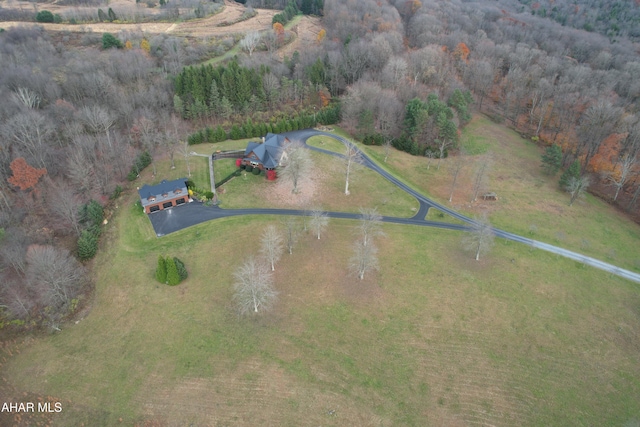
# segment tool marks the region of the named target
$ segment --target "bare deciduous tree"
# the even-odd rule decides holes
[[[574,202],[574,201],[586,191],[590,183],[588,176],[584,176],[580,177],[571,177],[568,182],[566,187],[566,191],[570,193],[571,197],[569,205],[570,207]]]
[[[321,233],[327,226],[329,221],[329,217],[328,217],[326,212],[325,212],[320,208],[312,208],[310,211],[310,226],[314,229],[316,236],[317,234],[317,239],[320,239]]]
[[[472,194],[472,201],[476,201],[478,197],[480,191],[487,186],[488,177],[488,173],[492,165],[493,160],[490,154],[479,159],[479,164],[476,171],[474,179]]]
[[[365,244],[362,240],[358,240],[354,246],[354,254],[350,260],[350,269],[356,274],[360,280],[363,280],[365,273],[372,270],[376,270],[379,268],[377,254],[377,249],[372,242]]]
[[[615,169],[607,174],[607,179],[612,182],[613,186],[615,186],[616,190],[613,201],[616,201],[619,193],[631,176],[632,171],[635,166],[637,162],[636,157],[632,157],[627,152],[619,161],[615,166]]]
[[[77,236],[80,236],[81,231],[79,221],[79,210],[81,206],[81,202],[76,196],[71,188],[67,183],[52,183],[49,187],[47,193],[49,201],[48,205],[51,212],[63,229],[72,229]]]
[[[292,254],[292,249],[296,242],[298,233],[298,222],[295,217],[291,216],[286,216],[282,221],[285,231],[286,246],[289,254]],[[303,220],[305,217],[303,215]]]
[[[275,302],[278,294],[273,285],[273,274],[265,263],[259,261],[252,257],[250,257],[238,268],[234,274],[236,280],[234,284],[235,293],[234,296],[240,314],[243,315],[249,312],[258,313],[260,309],[265,311],[271,308]]]
[[[490,223],[486,217],[484,217],[475,220],[471,227],[470,231],[466,233],[463,239],[463,244],[464,248],[475,253],[475,259],[479,260],[480,255],[488,252],[492,247],[494,239],[494,233]]]
[[[259,31],[249,31],[245,36],[240,43],[241,47],[248,52],[251,57],[252,53],[261,41],[261,37]]]
[[[439,170],[441,165],[442,159],[444,158],[444,154],[447,149],[453,145],[453,142],[449,140],[445,139],[438,139],[434,141],[438,144],[438,155],[439,153],[438,159],[439,157],[438,163],[437,170]]]
[[[345,168],[345,195],[349,195],[349,182],[350,176],[352,172],[356,166],[361,164],[362,160],[361,154],[357,147],[352,143],[347,141],[345,144],[344,160]]]
[[[26,271],[26,253],[29,242],[25,232],[18,228],[10,228],[7,229],[0,245],[0,258],[4,265],[12,267],[14,271],[21,275],[24,275]]]
[[[116,120],[112,114],[105,108],[98,106],[92,106],[88,107],[84,107],[80,112],[80,117],[90,131],[97,134],[104,132],[106,135],[109,146],[111,146],[110,130],[116,122]]]
[[[381,227],[382,216],[378,212],[376,208],[360,208],[361,219],[358,228],[362,238],[362,243],[365,247],[372,242],[373,237],[383,235]]]
[[[281,171],[281,176],[287,180],[291,181],[293,185],[292,193],[298,193],[298,184],[301,177],[304,172],[309,170],[311,164],[311,160],[308,152],[300,143],[292,143],[285,147],[286,155],[285,163]]]
[[[28,250],[26,255],[27,265],[26,275],[29,288],[40,295],[43,305],[49,307],[54,311],[61,314],[67,309],[70,302],[79,292],[86,281],[85,268],[66,250],[50,246],[32,245]]]
[[[40,96],[36,93],[27,88],[23,87],[18,87],[16,91],[12,93],[11,97],[17,104],[23,105],[29,109],[37,109],[39,106],[41,100]]]
[[[271,266],[271,271],[275,271],[275,263],[280,259],[283,249],[283,241],[282,237],[274,225],[268,225],[265,229],[262,235],[260,252]]]

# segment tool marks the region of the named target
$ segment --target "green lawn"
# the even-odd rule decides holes
[[[256,253],[255,236],[266,224],[280,224],[274,217],[243,217],[207,223],[159,239],[155,237],[146,217],[131,207],[136,196],[129,194],[106,232],[107,246],[96,258],[96,295],[92,311],[76,325],[66,325],[61,333],[27,339],[4,367],[2,375],[18,390],[61,398],[65,405],[56,425],[113,426],[122,418],[125,426],[141,420],[159,420],[171,425],[220,423],[238,425],[472,425],[481,422],[499,426],[594,425],[622,425],[640,414],[640,371],[638,310],[640,296],[637,286],[571,261],[500,240],[489,257],[478,262],[460,249],[460,233],[425,228],[384,225],[385,236],[377,238],[381,270],[360,281],[347,273],[355,222],[333,220],[320,241],[302,230],[293,255],[285,255],[277,266],[276,281],[280,296],[274,311],[266,316],[238,318],[231,305],[233,270],[245,256]],[[177,256],[185,260],[191,277],[175,288],[157,284],[152,275],[159,254]]]
[[[330,151],[342,154],[344,154],[345,150],[345,145],[341,142],[333,138],[325,136],[313,136],[307,140],[307,145],[320,148]]]
[[[477,154],[469,156],[467,164],[460,175],[452,203],[448,202],[452,181],[450,170],[452,159],[444,159],[438,171],[438,159],[433,160],[427,170],[428,159],[393,150],[387,163],[383,163],[383,147],[364,147],[365,152],[390,171],[401,176],[412,186],[437,201],[470,216],[486,213],[494,226],[518,234],[563,247],[635,271],[640,271],[640,253],[637,248],[640,240],[640,227],[623,214],[599,199],[589,195],[568,207],[569,195],[558,189],[557,183],[559,176],[551,177],[544,175],[540,167],[540,156],[543,150],[530,141],[522,139],[518,134],[481,116],[476,116],[463,132],[462,143]],[[498,200],[494,202],[470,202],[475,171],[482,157],[487,155],[493,156],[493,164],[488,175],[488,186],[484,189],[498,193]]]
[[[153,177],[153,170],[152,166],[147,167],[140,175],[140,176],[135,182],[135,186],[141,186],[145,184],[153,185],[157,184],[163,180],[173,180],[183,178],[188,178],[194,181],[197,188],[201,188],[206,189],[210,188],[209,167],[207,158],[195,156],[189,156],[189,163],[191,171],[191,175],[189,178],[186,160],[183,156],[175,155],[174,160],[175,168],[171,169],[171,163],[169,159],[163,159],[156,161],[156,175]]]
[[[300,184],[300,195],[291,195],[292,186],[281,177],[274,181],[267,181],[263,175],[257,176],[245,173],[224,185],[220,197],[220,206],[224,208],[238,208],[253,207],[301,209],[313,205],[331,211],[358,212],[361,207],[376,207],[382,215],[405,217],[412,217],[418,208],[417,200],[399,189],[369,169],[361,167],[355,169],[350,180],[350,195],[346,196],[344,192],[345,181],[344,174],[344,167],[339,159],[322,153],[310,152],[314,167],[304,177],[313,185]],[[315,189],[312,195],[307,191],[312,185]]]
[[[272,313],[239,319],[232,304],[233,272],[245,257],[258,254],[260,233],[268,223],[281,227],[280,217],[238,217],[209,222],[157,239],[147,217],[134,207],[137,192],[128,189],[118,202],[119,208],[109,222],[92,271],[97,288],[89,311],[58,333],[29,336],[0,346],[0,389],[10,401],[49,396],[63,401],[63,413],[51,415],[55,426],[171,425],[396,426],[476,425],[515,426],[624,426],[640,419],[640,286],[570,260],[497,238],[492,252],[477,262],[461,249],[461,232],[385,224],[383,236],[376,238],[380,268],[360,281],[347,271],[358,222],[333,219],[320,240],[302,230],[302,219],[298,219],[299,234],[293,255],[285,254],[276,267],[275,282],[280,297]],[[604,245],[618,245],[617,262],[637,257],[637,230],[607,206],[589,199],[571,209],[574,220],[561,220],[517,193],[518,188],[535,193],[535,182],[542,181],[550,203],[560,203],[566,195],[552,193],[552,180],[536,174],[536,148],[483,119],[475,119],[467,130],[483,137],[474,143],[498,154],[491,178],[500,199],[492,205],[482,206],[454,200],[468,214],[488,209],[496,226],[526,229],[533,217],[538,224],[536,239],[559,226],[567,227],[561,245],[571,247],[573,233],[583,227],[593,233],[606,226]],[[381,211],[410,214],[411,204],[362,171],[355,174],[350,197],[344,196],[339,162],[316,153],[313,160],[326,171],[319,200],[325,209],[356,210],[358,206],[378,206]],[[401,172],[408,182],[441,200],[447,191],[446,168],[426,170],[426,160],[393,151],[386,168]],[[232,180],[221,197],[223,208],[232,203],[261,205],[260,192],[272,190],[275,183],[250,175]],[[158,255],[179,256],[186,264],[190,277],[176,288],[155,283],[154,271]],[[168,161],[157,165],[158,175],[180,172],[181,162],[171,172]],[[503,164],[501,154],[510,150],[523,155]],[[381,147],[364,148],[381,161]],[[426,219],[448,221],[432,209]],[[149,168],[139,181],[152,182]],[[0,424],[16,422],[0,413]],[[601,251],[595,239],[588,250]]]

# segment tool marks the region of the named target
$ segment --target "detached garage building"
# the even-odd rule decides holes
[[[164,180],[160,183],[153,186],[145,185],[138,190],[144,212],[148,214],[186,203],[189,199],[189,196],[186,184],[187,179],[184,178],[172,181],[168,181]]]

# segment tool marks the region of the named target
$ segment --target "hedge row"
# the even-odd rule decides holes
[[[337,104],[330,107],[326,107],[315,114],[302,114],[296,117],[289,119],[283,119],[278,122],[255,124],[249,119],[242,125],[233,125],[228,133],[219,125],[215,129],[208,127],[203,129],[190,135],[187,140],[189,145],[193,145],[203,143],[214,143],[223,141],[227,139],[236,140],[246,138],[260,137],[264,136],[268,133],[281,133],[314,127],[319,123],[325,125],[336,124],[340,119],[340,106]]]

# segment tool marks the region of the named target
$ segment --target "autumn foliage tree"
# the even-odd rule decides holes
[[[29,165],[24,158],[20,157],[12,161],[10,165],[13,175],[8,178],[8,182],[22,190],[33,189],[41,177],[47,173],[46,168],[38,169]]]
[[[281,23],[277,22],[273,24],[273,29],[277,37],[279,43],[280,42],[281,43],[284,39],[284,34],[285,32],[284,27]]]

